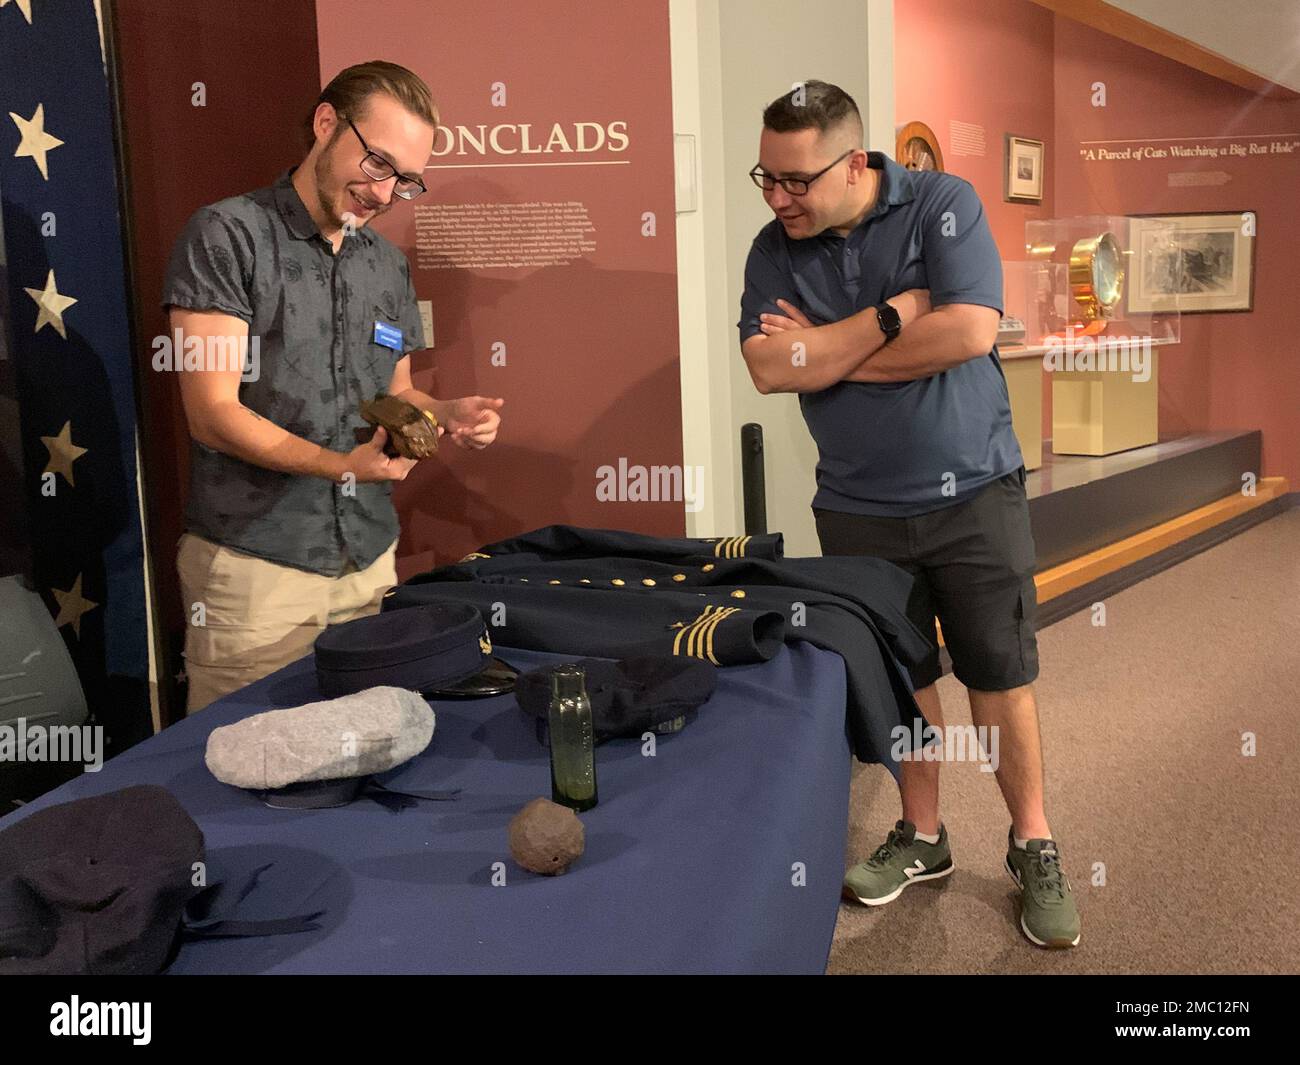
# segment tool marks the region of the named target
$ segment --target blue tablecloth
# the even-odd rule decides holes
[[[1,820],[0,828],[45,806],[142,782],[167,786],[199,824],[207,841],[209,879],[242,877],[273,861],[240,911],[240,917],[270,917],[324,910],[320,929],[276,937],[187,941],[170,970],[174,973],[661,972],[824,972],[838,909],[850,774],[843,659],[799,642],[766,663],[724,669],[716,693],[683,732],[658,738],[653,758],[634,740],[613,741],[596,749],[600,805],[584,814],[586,853],[565,875],[551,878],[526,873],[511,861],[507,843],[507,822],[527,800],[550,794],[548,754],[512,696],[476,701],[435,701],[436,734],[424,754],[382,778],[389,786],[417,790],[463,788],[457,802],[422,802],[397,814],[366,798],[344,808],[314,811],[272,810],[250,794],[215,781],[202,761],[209,731],[259,711],[319,699],[310,657],[236,693]],[[563,657],[501,648],[499,655],[524,669]]]

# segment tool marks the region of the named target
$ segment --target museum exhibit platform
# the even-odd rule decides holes
[[[1260,431],[1221,431],[1186,435],[1105,457],[1056,455],[1045,447],[1042,466],[1027,477],[1031,522],[1038,553],[1039,626],[1047,624],[1210,547],[1272,516],[1290,503],[1286,478],[1259,478],[1261,438]],[[1256,474],[1253,486],[1245,477]]]
[[[1285,477],[1258,478],[1248,486],[1243,475],[1256,474],[1260,466],[1261,432],[1254,430],[1206,432],[1165,439],[1155,444],[1104,457],[1055,455],[1047,441],[1041,467],[1027,475],[1030,518],[1037,551],[1038,628],[1043,628],[1213,546],[1298,503]],[[951,661],[944,649],[942,659],[944,671],[951,671]]]

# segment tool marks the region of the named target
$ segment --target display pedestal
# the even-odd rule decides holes
[[[1022,357],[1001,356],[1001,364],[1007,384],[1014,429],[1027,471],[1037,470],[1042,464],[1042,392],[1043,364],[1041,355],[1030,354]]]
[[[1097,371],[1054,370],[1052,388],[1052,450],[1054,454],[1102,456],[1152,444],[1158,440],[1158,353],[1153,350],[1150,354],[1150,377],[1144,381],[1134,381],[1131,374],[1109,370]]]
[[[1028,476],[1026,488],[1039,572],[1060,565],[1228,497],[1241,495],[1243,471],[1260,470],[1261,433],[1253,430],[1195,434],[1105,457],[1055,455],[1048,440],[1042,468]]]

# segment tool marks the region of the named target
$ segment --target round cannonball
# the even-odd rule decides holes
[[[563,873],[583,852],[585,844],[584,828],[576,813],[569,808],[540,797],[529,802],[514,816],[509,825],[509,844],[512,857],[523,868],[538,874],[556,875]]]

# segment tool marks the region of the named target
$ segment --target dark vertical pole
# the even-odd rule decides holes
[[[741,430],[742,479],[744,514],[744,532],[748,535],[763,534],[767,532],[763,431],[761,425],[747,422]]]
[[[165,606],[154,565],[170,555],[156,546],[162,537],[152,495],[154,487],[145,451],[152,441],[163,439],[158,430],[159,417],[141,380],[151,364],[139,353],[149,346],[140,342],[142,318],[136,281],[138,259],[133,227],[128,150],[120,63],[119,26],[116,0],[107,0],[101,5],[108,90],[111,105],[123,257],[126,281],[126,304],[129,340],[136,370],[134,384],[139,441],[137,459],[141,466],[143,543],[146,559],[145,574],[149,589],[149,616],[147,622],[156,671],[156,708],[151,706],[155,732],[183,716],[183,704],[178,695],[173,669],[178,656],[169,652]]]

